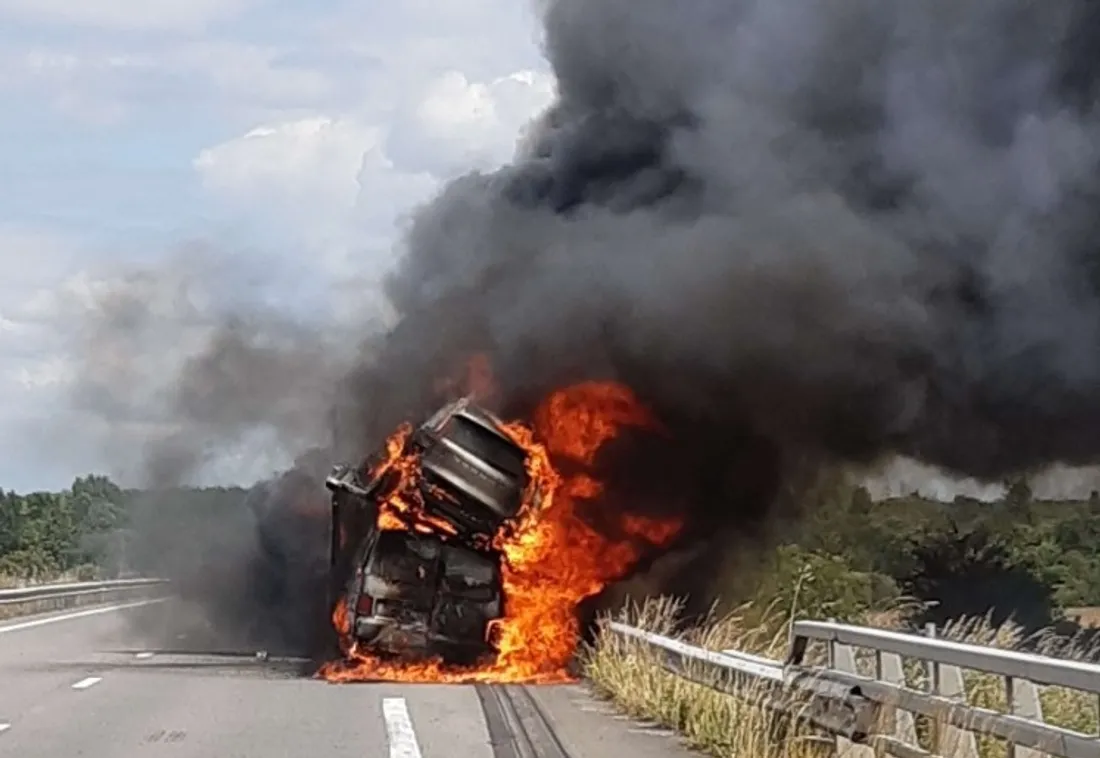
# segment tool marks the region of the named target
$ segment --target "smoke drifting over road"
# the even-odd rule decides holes
[[[765,515],[788,462],[804,454],[867,462],[895,452],[981,479],[1057,461],[1078,465],[1100,459],[1100,269],[1097,265],[1100,135],[1096,106],[1100,6],[1087,2],[860,0],[818,4],[788,0],[548,0],[540,5],[560,98],[539,120],[515,161],[497,172],[460,177],[417,214],[387,292],[400,318],[394,329],[368,341],[343,389],[353,413],[339,445],[344,456],[379,442],[397,422],[432,410],[438,378],[453,374],[474,351],[491,357],[503,412],[523,414],[552,387],[583,378],[616,378],[631,386],[674,430],[676,455],[657,469],[682,508],[739,525]],[[200,391],[215,398],[247,378],[214,373]],[[295,387],[288,384],[281,406],[293,407]]]

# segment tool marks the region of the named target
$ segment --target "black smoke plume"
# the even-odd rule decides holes
[[[1100,448],[1096,245],[1097,139],[1093,59],[1086,37],[1097,23],[1090,2],[1045,7],[1023,2],[848,2],[818,6],[800,2],[599,2],[558,0],[544,10],[548,52],[561,93],[522,155],[511,167],[455,181],[417,218],[389,293],[403,319],[359,376],[368,436],[425,405],[432,378],[473,350],[488,351],[507,397],[521,405],[564,382],[601,373],[619,377],[667,413],[722,430],[747,426],[777,442],[865,461],[896,452],[982,478],[1057,461],[1091,463]]]
[[[490,355],[508,412],[522,415],[554,386],[592,377],[614,377],[635,389],[675,432],[675,443],[657,468],[629,459],[625,468],[675,481],[688,495],[665,500],[688,512],[701,533],[744,532],[774,513],[778,485],[799,461],[833,459],[866,464],[900,453],[980,480],[1060,462],[1089,464],[1100,451],[1096,243],[1097,133],[1094,39],[1100,27],[1096,5],[965,2],[946,7],[930,2],[630,2],[559,0],[545,5],[546,48],[560,92],[511,166],[454,181],[416,218],[388,292],[403,320],[372,351],[378,359],[358,370],[350,396],[362,399],[359,442],[369,443],[405,416],[422,414],[431,404],[431,381],[474,351]]]
[[[897,453],[984,480],[1057,462],[1082,465],[1100,458],[1100,295],[1097,76],[1100,6],[1092,2],[874,0],[810,3],[798,0],[548,0],[540,4],[546,51],[560,90],[509,166],[456,179],[416,215],[386,292],[399,317],[395,326],[362,346],[360,362],[340,385],[345,413],[335,454],[345,457],[377,444],[399,422],[433,410],[439,377],[453,374],[473,352],[490,356],[504,414],[524,415],[552,388],[586,378],[612,378],[630,385],[673,431],[675,453],[656,473],[688,490],[676,503],[698,525],[742,528],[765,521],[784,473],[794,461],[832,459],[866,464]],[[227,388],[216,381],[204,389],[215,396]]]

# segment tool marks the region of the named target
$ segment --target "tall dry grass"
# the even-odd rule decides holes
[[[717,756],[750,756],[754,758],[822,758],[830,754],[833,745],[825,736],[764,705],[773,692],[762,684],[742,683],[731,695],[665,672],[653,650],[641,642],[601,631],[595,643],[584,651],[583,659],[586,675],[600,692],[618,704],[626,713],[637,718],[655,721],[682,734],[691,746]],[[681,605],[668,597],[629,605],[612,618],[618,621],[714,650],[734,649],[775,657],[784,646],[786,639],[763,626],[747,627],[741,614],[729,614],[686,629],[674,623]],[[607,616],[600,622],[604,624],[613,617]]]
[[[833,740],[794,718],[763,706],[770,692],[763,683],[744,682],[727,694],[665,672],[655,654],[641,642],[602,632],[581,656],[586,674],[597,690],[631,716],[655,722],[679,732],[692,747],[723,758],[822,758],[836,753]],[[757,610],[750,603],[728,614],[685,628],[676,623],[681,604],[671,598],[659,598],[625,606],[619,613],[601,618],[601,625],[612,619],[713,650],[731,649],[782,660],[786,653],[789,625],[795,612],[773,606]],[[992,625],[988,618],[963,619],[938,630],[938,636],[958,641],[1014,649],[1029,643],[1032,651],[1082,660],[1098,660],[1097,648],[1047,634],[1027,639],[1015,624]],[[1040,699],[1046,723],[1096,735],[1100,720],[1096,696],[1055,687],[1040,687]],[[963,672],[968,703],[1006,713],[1005,685],[1001,677],[973,672]],[[901,608],[868,615],[856,623],[882,628],[905,628],[911,613]],[[905,661],[907,686],[918,690],[928,689],[928,671],[919,661]],[[994,737],[977,735],[980,758],[1007,758],[1006,745]],[[861,673],[872,677],[875,666],[873,652],[858,650],[856,658]],[[918,740],[926,750],[931,748],[931,723],[917,718]],[[826,651],[811,646],[809,663],[822,663]]]

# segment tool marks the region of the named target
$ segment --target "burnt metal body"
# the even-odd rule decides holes
[[[452,525],[455,534],[377,529],[379,504],[392,494],[396,478],[375,474],[384,452],[372,454],[358,467],[336,466],[325,483],[332,493],[330,564],[330,602],[346,604],[351,631],[359,646],[380,655],[407,658],[438,656],[455,663],[471,663],[493,655],[492,621],[501,617],[503,609],[501,556],[489,546],[494,533],[520,510],[527,483],[525,451],[503,432],[501,421],[466,398],[444,406],[408,437],[403,454],[415,453],[421,464],[416,486],[427,513]]]

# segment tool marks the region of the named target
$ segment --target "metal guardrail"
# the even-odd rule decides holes
[[[877,715],[876,704],[863,696],[858,686],[832,680],[828,672],[813,672],[792,668],[766,658],[730,651],[711,651],[689,645],[680,641],[614,622],[609,625],[615,633],[642,641],[660,651],[663,665],[669,671],[692,681],[729,694],[736,694],[743,687],[746,680],[756,680],[764,685],[765,690],[755,689],[760,703],[776,710],[797,710],[800,717],[820,727],[855,741],[866,740]]]
[[[914,634],[817,621],[798,621],[793,624],[789,662],[800,663],[811,640],[868,649],[941,664],[1054,686],[1100,694],[1100,665],[1087,662],[1055,658],[1011,650],[925,637]]]
[[[20,605],[43,604],[50,600],[52,604],[76,604],[83,600],[92,599],[96,596],[104,598],[109,595],[121,594],[166,585],[169,580],[158,578],[133,578],[125,579],[85,582],[78,582],[31,586],[0,590],[0,610]]]
[[[1100,738],[1043,722],[1038,686],[1052,686],[1100,695],[1100,665],[934,638],[934,629],[926,636],[818,621],[800,621],[792,626],[787,660],[781,662],[733,651],[711,651],[615,622],[608,625],[610,632],[650,645],[660,656],[662,666],[672,673],[729,694],[765,693],[763,705],[788,712],[833,734],[851,758],[888,754],[904,758],[927,758],[933,755],[955,758],[978,758],[976,735],[989,735],[1005,741],[1008,758],[1100,758]],[[963,670],[992,675],[1004,683],[1007,714],[967,704]],[[904,661],[918,661],[927,672],[928,690],[918,690],[906,683]],[[823,665],[807,665],[806,652],[812,643],[824,643],[827,662]],[[931,735],[921,743],[917,737],[915,717],[927,718]],[[747,680],[754,680],[751,690],[743,686]]]

